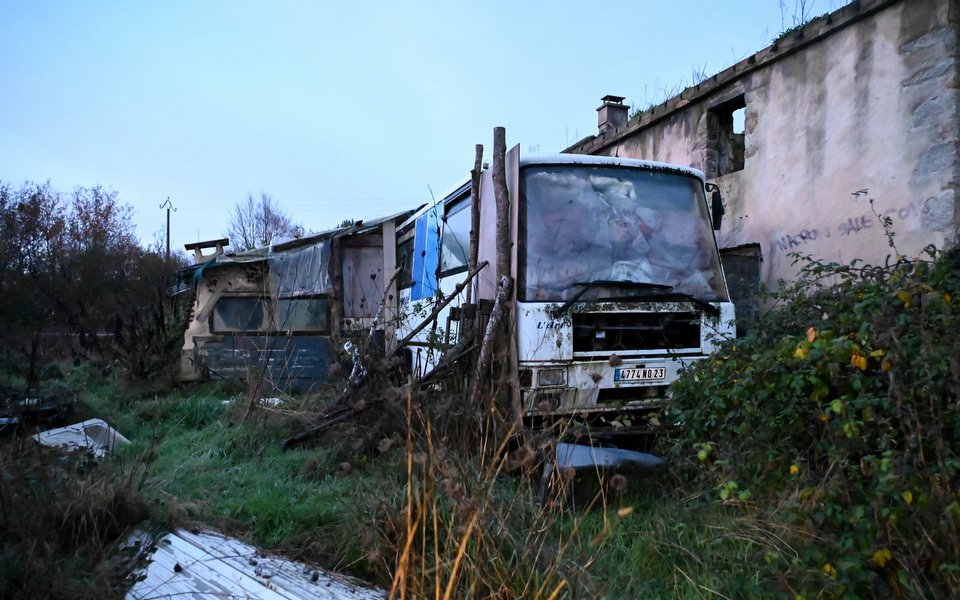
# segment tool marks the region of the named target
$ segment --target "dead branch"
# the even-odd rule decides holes
[[[474,407],[478,406],[479,397],[485,380],[484,374],[488,369],[492,359],[493,349],[502,317],[504,313],[504,308],[509,299],[512,288],[512,280],[507,276],[501,276],[498,285],[498,292],[487,325],[482,344],[476,371],[471,385],[469,405]]]
[[[476,152],[474,167],[471,173],[471,218],[470,241],[470,250],[468,262],[468,270],[472,270],[477,264],[479,252],[480,222],[480,187],[482,166],[483,144],[477,144],[475,148]],[[468,288],[466,302],[471,303],[470,287]]]
[[[343,420],[338,418],[345,412],[349,413],[351,409],[342,407],[349,397],[362,385],[366,371],[362,356],[356,352],[353,357],[354,361],[354,366],[347,383],[342,391],[329,405],[322,423],[311,429],[290,438],[283,443],[283,448],[285,449],[319,433],[327,428],[326,423],[335,418],[334,424]],[[485,261],[469,272],[466,279],[453,290],[451,294],[435,307],[430,316],[398,343],[394,351],[399,350],[412,340],[415,335],[421,331],[431,322],[435,320],[440,311],[453,300],[489,262]]]
[[[511,275],[511,259],[509,194],[506,182],[505,169],[505,128],[497,126],[494,130],[494,141],[492,161],[492,176],[496,207],[496,276],[501,277]]]
[[[382,395],[376,398],[359,403],[353,407],[342,407],[325,414],[320,422],[315,426],[289,437],[282,442],[281,449],[285,451],[297,446],[329,429],[335,425],[348,420],[359,414],[365,412],[374,406],[384,402],[394,396]]]
[[[289,437],[283,441],[281,446],[282,450],[287,450],[321,434],[332,427],[379,405],[393,397],[388,394],[359,402],[352,407],[341,404],[347,395],[341,396],[331,404],[327,411],[320,415],[320,420],[315,426]],[[423,377],[413,383],[414,388],[420,388],[431,383],[438,377],[446,373],[457,365],[459,361],[468,356],[474,351],[475,347],[471,345],[460,348],[444,356],[438,365]]]
[[[433,309],[430,315],[401,340],[397,343],[396,350],[398,350],[406,345],[419,333],[428,325],[434,321],[442,310],[455,299],[480,271],[488,265],[488,261],[484,261],[469,272],[465,280],[458,285],[448,296]]]

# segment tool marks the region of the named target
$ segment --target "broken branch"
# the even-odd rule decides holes
[[[396,350],[398,350],[407,344],[428,325],[433,322],[442,310],[444,308],[453,301],[482,269],[488,265],[488,261],[484,261],[471,271],[469,273],[466,279],[462,282],[441,302],[434,308],[430,315],[401,340],[397,343]]]

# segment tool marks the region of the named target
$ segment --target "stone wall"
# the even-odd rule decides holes
[[[860,0],[826,16],[657,107],[631,119],[624,128],[579,142],[566,152],[613,155],[677,163],[701,169],[722,188],[728,212],[717,240],[722,248],[759,243],[763,257],[761,277],[768,286],[796,274],[792,252],[845,262],[856,258],[876,265],[894,259],[897,253],[914,257],[930,244],[940,247],[956,244],[960,212],[957,208],[958,162],[958,90],[957,41],[959,9],[956,0]],[[880,217],[891,217],[895,251],[881,224]],[[744,107],[742,133],[731,117]]]

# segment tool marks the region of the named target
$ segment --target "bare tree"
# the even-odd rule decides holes
[[[303,236],[303,227],[292,223],[290,218],[268,194],[261,193],[260,199],[256,201],[252,195],[248,195],[246,201],[238,203],[235,207],[229,223],[227,235],[233,248],[238,251],[269,245],[274,238],[283,236],[298,237]]]

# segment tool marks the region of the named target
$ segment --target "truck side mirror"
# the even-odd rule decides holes
[[[711,210],[714,230],[720,230],[721,226],[722,218],[725,213],[725,209],[723,203],[721,193],[718,186],[715,184],[706,184],[707,190],[712,191],[711,200]]]

